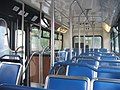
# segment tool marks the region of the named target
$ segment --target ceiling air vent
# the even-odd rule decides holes
[[[18,6],[14,6],[13,8],[14,9],[12,10],[17,12],[20,8]]]
[[[31,21],[35,21],[38,17],[39,16],[34,16],[31,20]]]

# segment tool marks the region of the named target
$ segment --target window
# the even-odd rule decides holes
[[[50,38],[50,32],[47,31],[43,31],[42,37],[45,38]]]
[[[7,37],[6,33],[7,35],[6,28],[7,27],[1,26],[0,27],[0,52],[4,52],[4,51],[9,49],[9,44],[8,46],[9,42],[8,43],[9,35],[9,28],[8,31],[8,39]]]
[[[50,32],[48,31],[43,30],[42,33],[41,42],[41,46],[44,48],[48,46],[50,46]]]
[[[60,40],[55,40],[55,50],[61,50],[62,48],[62,41],[61,40],[59,41]]]
[[[30,49],[32,51],[39,51],[39,31],[37,30],[40,30],[36,27],[32,27],[32,31],[30,33],[30,46],[31,44]]]
[[[64,37],[60,34],[57,34],[56,32],[55,37],[55,50],[61,50],[62,48],[62,37]]]
[[[94,39],[94,48],[102,48],[103,44],[102,46],[102,37],[100,36],[95,36]],[[93,47],[92,42],[93,44],[93,37],[91,36],[87,36],[86,35],[85,40],[86,47],[92,48]],[[78,36],[74,36],[73,40],[73,44],[74,48],[78,48],[79,46]],[[84,45],[84,37],[82,35],[80,39],[81,47],[82,49]]]
[[[41,38],[41,44],[42,48],[44,48],[48,46],[49,46],[49,39],[45,38]]]
[[[58,35],[58,39],[62,40],[62,35]]]
[[[112,28],[111,37],[111,50],[115,52],[119,53],[119,34],[117,30],[118,29],[114,27]]]
[[[39,48],[44,48],[48,46],[50,46],[50,31],[43,28],[42,27],[41,39],[39,39],[39,29],[35,26],[33,27],[32,28],[32,29],[30,33],[30,39],[31,47],[30,45],[31,51],[39,51]],[[62,48],[62,37],[63,39],[62,34],[55,33],[55,50],[61,50]]]
[[[54,36],[55,39],[58,39],[58,34],[55,33]]]
[[[19,47],[23,46],[23,52],[25,55],[25,31],[20,30],[16,30],[15,33],[15,49],[16,49],[19,48],[18,50],[19,54],[22,55],[22,48],[20,48]],[[22,36],[22,34],[23,34],[23,35]],[[23,40],[22,41],[22,39],[23,39]]]

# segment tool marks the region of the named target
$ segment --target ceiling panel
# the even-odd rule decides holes
[[[113,18],[114,17],[116,17],[113,15],[117,15],[119,11],[118,11],[120,0],[77,0],[79,4],[82,8],[84,11],[84,13],[86,13],[86,9],[92,9],[88,12],[87,16],[88,14],[88,17],[93,16],[94,17],[94,21],[97,22],[102,23],[103,21],[109,24],[110,25],[112,24]],[[69,10],[70,6],[73,1],[74,0],[55,0],[55,8],[57,9],[55,14],[56,18],[57,19],[61,22],[67,24],[67,26],[69,21],[66,17],[70,18],[69,17],[69,12],[70,14]],[[39,3],[36,2],[36,0],[22,0],[22,1],[31,6],[39,10]],[[74,16],[75,16],[79,16],[79,15],[82,11],[79,7],[77,3],[76,2],[72,5]],[[46,13],[49,15],[50,15],[51,9],[50,10],[50,5],[44,2],[43,5],[43,9],[45,12]],[[85,20],[84,14],[82,14],[81,21],[82,22],[86,21]],[[76,17],[75,18],[74,22],[76,23],[79,21],[76,18]],[[50,3],[51,3],[51,0],[45,0]],[[87,18],[90,20],[88,21],[92,21],[92,19],[91,18]],[[58,11],[62,12],[64,14],[59,13]],[[18,1],[20,0],[16,0]]]

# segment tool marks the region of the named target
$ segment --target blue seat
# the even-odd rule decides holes
[[[90,82],[90,80],[86,77],[80,77],[66,76],[56,75],[58,76],[52,75],[50,77],[49,75],[46,79],[46,82],[45,89],[62,90],[88,90]]]
[[[118,57],[116,56],[102,56],[100,57],[102,61],[117,61],[118,59]],[[106,66],[116,66],[118,64],[114,63],[106,63],[102,64],[102,63],[99,65]]]
[[[90,90],[120,90],[120,84],[119,80],[113,79],[94,79],[91,86],[92,86],[92,89]]]
[[[94,49],[92,48],[91,47],[90,52],[99,52],[99,49],[95,48]]]
[[[78,48],[74,48],[73,51],[74,52],[76,53],[76,56],[79,56],[79,52],[80,52]]]
[[[108,61],[113,60],[117,60],[119,58],[116,56],[101,56],[101,60]]]
[[[103,52],[102,55],[105,56],[110,56],[115,55],[113,53],[109,53]]]
[[[45,90],[47,89],[35,88],[23,86],[11,85],[0,85],[0,90]]]
[[[0,64],[0,84],[11,84],[16,85],[20,84],[20,80],[21,74],[22,65],[17,63],[3,62]]]
[[[107,78],[120,79],[120,68],[118,67],[119,68],[111,67],[99,67],[97,73],[98,76],[96,77],[101,78]]]
[[[107,52],[107,49],[103,48],[99,49],[100,52]]]
[[[70,51],[67,51],[68,55],[67,53],[67,59],[69,62],[70,58]],[[76,56],[76,52],[72,51],[72,57],[75,57]]]
[[[67,52],[65,51],[58,51],[58,60],[56,61],[66,61],[67,59]]]
[[[98,65],[99,59],[98,58],[100,57],[92,56],[82,56],[77,58],[77,62],[84,65],[87,64],[91,65],[96,66]]]
[[[85,65],[68,65],[67,71],[65,72],[67,72],[66,75],[71,76],[83,76],[87,77],[91,79],[96,77],[95,71],[91,68]]]
[[[84,65],[87,64],[95,66],[98,66],[99,64],[99,62],[91,59],[84,59],[82,60],[78,60],[78,64],[79,63]]]

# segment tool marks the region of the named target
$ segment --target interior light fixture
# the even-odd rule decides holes
[[[56,30],[61,33],[66,33],[68,30],[68,28],[63,26],[60,27]]]
[[[110,32],[111,26],[110,27],[107,23],[103,22],[102,25],[103,29],[108,32]]]

